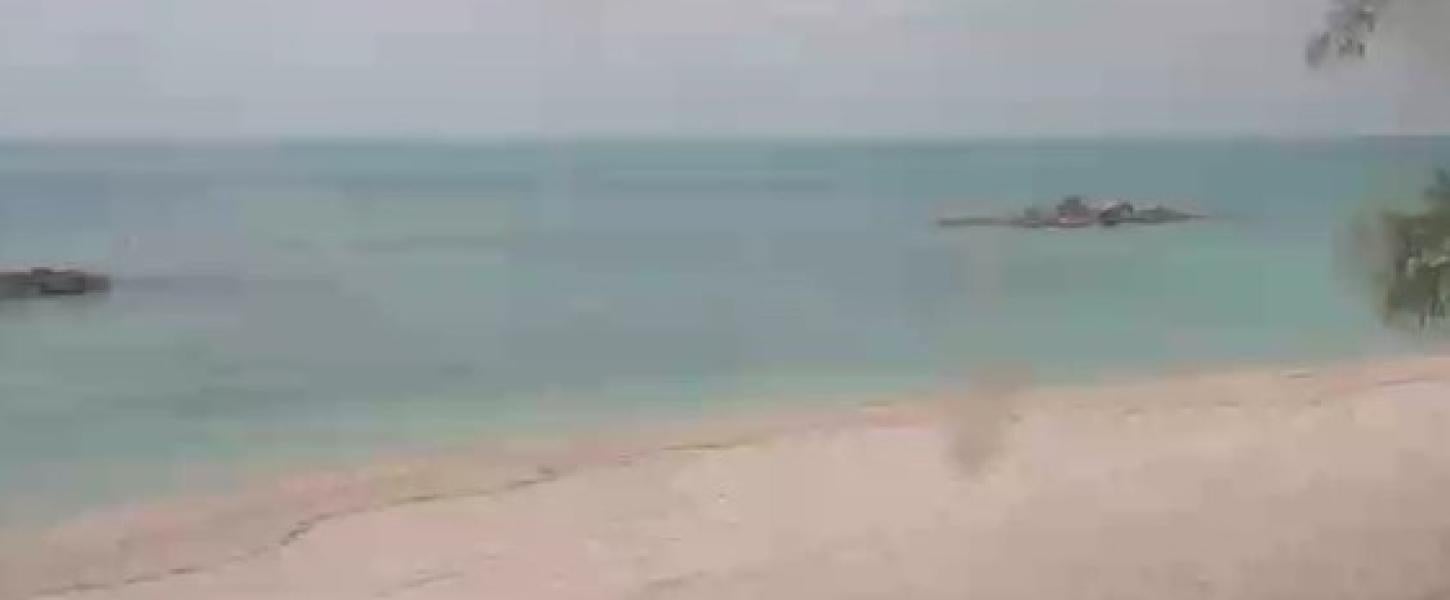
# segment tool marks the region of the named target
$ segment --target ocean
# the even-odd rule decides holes
[[[0,267],[77,266],[114,273],[118,284],[109,296],[0,303],[0,526],[59,516],[267,467],[313,465],[512,433],[911,393],[964,383],[1004,369],[1028,369],[1040,379],[1070,381],[1188,366],[1331,360],[1416,350],[1422,341],[1380,326],[1365,292],[1336,264],[1335,248],[1348,219],[1370,201],[1415,197],[1436,165],[1450,165],[1450,138],[1360,138],[1329,140],[722,140],[530,142],[308,141],[278,143],[0,142]],[[1056,231],[939,229],[938,216],[1010,212],[1068,194],[1185,206],[1216,218],[1172,226]]]

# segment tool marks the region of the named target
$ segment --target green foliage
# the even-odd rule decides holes
[[[1367,37],[1374,31],[1389,0],[1335,0],[1326,20],[1325,28],[1312,37],[1306,49],[1306,61],[1313,67],[1322,66],[1334,60],[1363,58],[1366,52]]]
[[[1423,328],[1433,321],[1444,321],[1450,301],[1450,172],[1441,169],[1436,171],[1435,180],[1424,192],[1425,208],[1414,213],[1384,213],[1382,219],[1385,251],[1382,255],[1386,262],[1379,271],[1378,282],[1383,288],[1383,316],[1393,322],[1407,317]]]
[[[1416,212],[1384,212],[1368,236],[1361,236],[1361,241],[1373,241],[1360,246],[1361,258],[1367,258],[1381,299],[1382,316],[1389,322],[1403,322],[1406,318],[1423,329],[1431,323],[1444,324],[1447,320],[1447,306],[1450,302],[1450,170],[1436,169],[1433,182],[1423,192],[1424,207]],[[1311,39],[1306,49],[1306,60],[1311,67],[1319,67],[1336,60],[1359,59],[1365,56],[1367,39],[1374,32],[1391,0],[1334,0],[1326,20],[1325,28]]]

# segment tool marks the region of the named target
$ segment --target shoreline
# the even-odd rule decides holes
[[[1360,460],[1398,460],[1379,447],[1414,457],[1418,480],[1447,483],[1433,498],[1450,501],[1450,453],[1422,443],[1450,433],[1450,408],[1420,401],[1425,396],[1450,398],[1450,357],[1439,355],[1324,364],[1202,371],[1038,387],[1004,378],[966,395],[952,390],[926,397],[861,401],[857,407],[811,407],[546,438],[498,440],[475,447],[287,477],[220,495],[172,499],[66,521],[51,528],[0,537],[0,598],[358,597],[362,591],[394,590],[396,597],[439,598],[488,596],[545,598],[834,596],[824,589],[846,572],[853,585],[948,595],[965,590],[1025,590],[1022,597],[1053,597],[1021,574],[1040,542],[1055,535],[1031,524],[1063,520],[1096,527],[1162,515],[1164,495],[1186,503],[1184,473],[1201,472],[1206,481],[1243,473],[1248,498],[1268,507],[1287,494],[1276,474],[1320,486],[1336,485],[1324,470]],[[1115,493],[1096,488],[1101,479],[1120,476],[1159,492],[1141,503],[1090,518],[1071,500]],[[938,562],[957,555],[997,576],[937,590],[930,582],[953,570]],[[972,539],[1005,541],[1021,564],[958,547]],[[889,547],[902,563],[883,571],[879,560],[833,554],[844,544],[854,553]],[[499,564],[542,565],[494,577]],[[1224,527],[1253,517],[1237,513],[1210,521]],[[1450,534],[1450,524],[1436,517],[1426,531]],[[342,564],[378,567],[344,578]],[[1284,436],[1298,436],[1308,450],[1283,445]],[[1366,497],[1395,490],[1352,487]],[[479,537],[461,536],[455,524],[470,525]],[[1189,540],[1208,532],[1180,525]],[[814,500],[788,499],[775,485]],[[1188,569],[1198,576],[1216,580],[1212,569]],[[1160,456],[1180,467],[1157,471]],[[605,540],[601,548],[579,551],[590,540]],[[498,544],[484,553],[479,540]]]

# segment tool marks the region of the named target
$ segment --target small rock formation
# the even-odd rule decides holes
[[[61,270],[46,268],[37,268],[27,271],[5,272],[0,271],[0,300],[20,298],[59,296],[75,296],[105,292],[110,289],[111,281],[107,275],[78,270]]]
[[[1038,228],[1078,228],[1098,225],[1109,227],[1125,224],[1161,224],[1204,218],[1200,215],[1159,206],[1138,210],[1130,202],[1112,201],[1091,207],[1082,196],[1073,195],[1065,198],[1055,207],[1049,210],[1033,207],[1027,209],[1018,217],[955,217],[939,219],[938,224],[944,227],[973,226],[998,226],[1033,229]]]

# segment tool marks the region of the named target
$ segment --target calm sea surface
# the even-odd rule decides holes
[[[513,431],[928,388],[1006,366],[1027,365],[1042,377],[1070,379],[1218,362],[1330,359],[1404,350],[1412,344],[1377,327],[1371,309],[1336,270],[1332,250],[1349,213],[1368,199],[1414,196],[1434,165],[1450,165],[1450,138],[1321,141],[706,142],[457,144],[320,142],[273,145],[0,144],[0,267],[58,264],[104,269],[120,278],[113,295],[97,298],[0,304],[0,524],[122,499],[260,464],[304,464]],[[932,222],[941,215],[1015,210],[1071,193],[1191,206],[1224,218],[1179,226],[1050,232],[937,229]]]

